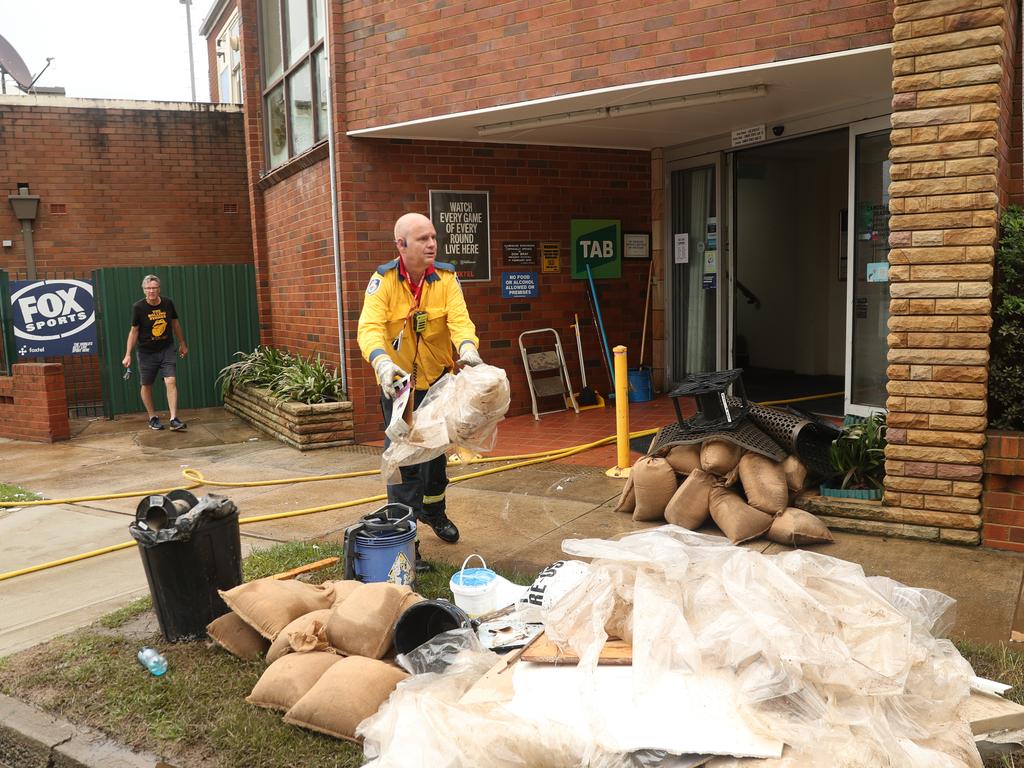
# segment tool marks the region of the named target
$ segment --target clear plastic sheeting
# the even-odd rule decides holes
[[[428,462],[454,448],[476,453],[485,453],[492,449],[497,435],[496,426],[507,411],[510,403],[510,390],[507,377],[503,369],[483,364],[464,368],[457,375],[445,374],[430,387],[422,402],[413,412],[411,428],[404,420],[405,400],[414,394],[408,391],[395,402],[392,419],[386,430],[391,443],[382,456],[381,473],[388,483],[399,482],[398,467]]]
[[[442,674],[455,663],[460,653],[464,651],[479,653],[485,651],[473,628],[462,627],[441,633],[406,654],[397,654],[396,663],[413,676],[431,673]]]
[[[789,746],[781,759],[764,761],[719,759],[711,765],[781,768],[906,766],[916,768],[981,767],[969,726],[956,711],[968,696],[972,669],[951,643],[932,634],[946,623],[954,601],[938,592],[910,588],[888,579],[866,577],[859,565],[800,549],[771,556],[730,545],[722,539],[669,526],[625,536],[619,540],[566,540],[562,549],[573,557],[594,558],[590,575],[545,614],[547,636],[580,655],[582,676],[594,670],[609,627],[620,626],[632,641],[635,684],[640,691],[670,672],[734,675],[739,685],[741,714],[752,729],[782,740]],[[596,701],[581,696],[593,724],[599,725]]]
[[[356,730],[356,735],[363,738],[365,766],[375,768],[406,768],[419,765],[435,768],[468,768],[473,765],[494,768],[525,768],[529,767],[564,768],[580,765],[579,756],[584,748],[567,730],[556,727],[543,728],[510,714],[497,702],[461,703],[463,695],[497,663],[504,663],[492,651],[463,650],[443,673],[429,672],[415,675],[402,682],[376,714],[363,721]],[[445,655],[443,651],[435,655],[435,659]]]

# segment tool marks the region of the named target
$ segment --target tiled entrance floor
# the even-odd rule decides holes
[[[487,455],[494,457],[527,454],[577,446],[616,435],[616,413],[614,401],[606,401],[605,407],[582,409],[578,415],[571,410],[547,414],[536,420],[532,413],[506,418],[498,424],[496,445]],[[670,397],[660,396],[651,401],[642,403],[629,403],[629,431],[634,432],[659,428],[676,421],[676,415]],[[561,459],[564,463],[610,468],[616,465],[616,447],[614,443]],[[692,415],[695,411],[692,399],[687,398],[680,401],[684,417]],[[632,450],[630,464],[641,455]],[[382,439],[365,443],[369,445],[383,445]]]

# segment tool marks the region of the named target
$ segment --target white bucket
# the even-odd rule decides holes
[[[480,555],[474,554],[466,558],[460,571],[453,575],[449,585],[454,597],[455,604],[473,618],[492,612],[498,608],[498,597],[497,593],[498,577],[494,571],[486,567],[486,563]],[[466,568],[467,563],[475,557],[483,564],[482,568]]]

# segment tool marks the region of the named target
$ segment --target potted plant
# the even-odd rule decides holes
[[[882,498],[883,493],[885,435],[886,430],[885,415],[877,412],[866,419],[844,427],[843,433],[831,445],[830,458],[835,474],[830,484],[824,484],[819,488],[822,496],[876,500]]]
[[[217,379],[226,408],[259,429],[302,451],[354,443],[352,409],[337,373],[325,365],[320,358],[308,359],[270,347],[260,346],[250,353],[235,353],[239,359],[222,369]]]

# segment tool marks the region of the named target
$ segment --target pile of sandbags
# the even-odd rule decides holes
[[[265,653],[268,666],[246,700],[252,704],[284,712],[284,722],[355,742],[357,725],[377,711],[407,674],[387,658],[392,650],[394,626],[405,609],[424,599],[409,588],[388,583],[365,583],[349,580],[313,585],[297,581],[264,578],[219,593],[231,610],[207,626],[208,636],[227,651],[243,659],[254,660]]]
[[[695,531],[710,518],[734,544],[766,535],[773,542],[795,546],[818,542],[831,542],[833,538],[825,524],[809,512],[791,506],[791,500],[808,486],[808,471],[796,456],[791,455],[779,462],[725,440],[709,439],[699,444],[676,445],[658,455],[641,457],[632,468],[615,511],[631,513],[636,521],[664,521]]]

